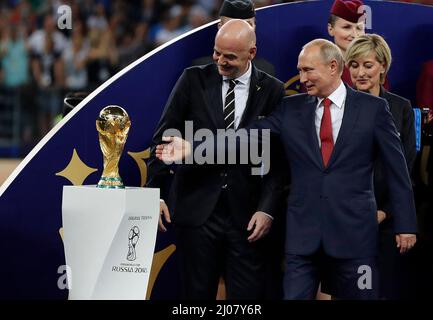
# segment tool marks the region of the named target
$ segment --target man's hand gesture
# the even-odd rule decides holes
[[[187,141],[179,137],[162,137],[162,141],[168,142],[165,144],[157,145],[156,150],[156,157],[160,160],[164,161],[166,164],[170,164],[174,162],[182,160],[190,156],[192,152],[191,148],[191,144]]]

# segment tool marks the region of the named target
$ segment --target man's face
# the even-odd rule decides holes
[[[297,67],[300,75],[300,82],[305,85],[308,94],[322,98],[328,97],[333,91],[336,82],[339,77],[335,76],[336,68],[336,62],[324,63],[324,62],[320,54],[320,48],[317,46],[311,46],[303,49],[299,55]]]
[[[215,40],[213,58],[218,67],[218,71],[220,75],[233,79],[237,78],[247,71],[250,61],[254,58],[256,51],[256,47],[242,41],[238,41],[237,39],[232,39],[225,37],[221,37],[217,36]]]
[[[233,18],[228,17],[224,16],[221,16],[220,19],[220,23],[218,24],[218,28],[219,28],[224,24],[229,21],[233,19]],[[252,26],[255,31],[256,26],[255,19],[255,17],[247,19],[242,19]]]

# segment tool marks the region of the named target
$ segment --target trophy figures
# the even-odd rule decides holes
[[[97,185],[98,188],[125,188],[119,173],[118,164],[127,138],[131,123],[127,112],[119,106],[111,105],[102,109],[96,122],[96,127],[99,134],[99,139],[101,150],[103,154],[103,173]]]

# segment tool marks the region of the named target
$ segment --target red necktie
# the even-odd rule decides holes
[[[332,103],[330,99],[326,98],[323,101],[324,110],[321,122],[320,132],[321,146],[321,150],[323,162],[325,167],[327,166],[332,153],[333,148],[334,144],[333,139],[332,125],[330,107]]]

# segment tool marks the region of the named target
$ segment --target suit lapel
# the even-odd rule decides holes
[[[308,136],[308,146],[310,146],[311,153],[310,154],[313,160],[319,168],[323,168],[323,163],[321,153],[319,146],[315,124],[315,114],[317,103],[317,98],[313,96],[308,96],[307,94],[307,98],[306,105],[301,109],[302,115],[302,121]]]
[[[331,167],[335,161],[344,146],[345,142],[350,136],[351,131],[353,128],[357,119],[359,111],[359,107],[356,100],[356,94],[354,90],[347,86],[346,85],[347,93],[345,102],[344,113],[341,126],[338,135],[337,140],[334,146],[328,166]]]
[[[246,126],[246,124],[250,123],[258,107],[258,99],[260,94],[263,89],[261,86],[261,81],[260,76],[256,68],[252,64],[252,70],[250,83],[248,99],[247,100],[246,107],[241,118],[241,120],[238,127],[241,128]]]
[[[208,99],[208,103],[206,105],[208,107],[216,128],[224,128],[223,108],[222,99],[222,78],[219,74],[215,65],[215,69],[211,76],[209,80],[205,82],[206,84],[205,95]]]

